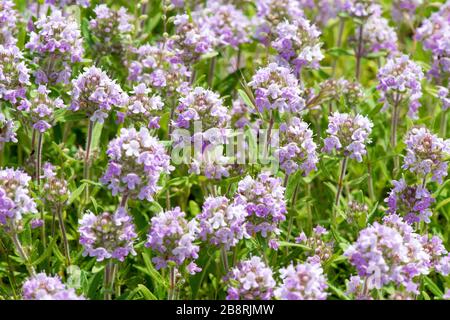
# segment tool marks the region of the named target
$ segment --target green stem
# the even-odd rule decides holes
[[[333,209],[333,217],[332,222],[336,227],[336,208],[338,207],[343,187],[343,182],[345,175],[347,167],[348,159],[347,155],[343,160],[342,162],[340,175],[339,177],[338,186],[336,194],[335,203],[335,209]]]
[[[71,265],[70,251],[69,246],[65,224],[63,218],[62,212],[62,208],[61,204],[57,204],[57,212],[60,229],[62,235],[64,250],[67,261],[67,265]]]
[[[36,272],[35,272],[34,268],[30,262],[29,258],[22,246],[20,241],[15,227],[14,224],[11,224],[11,228],[10,235],[16,249],[19,255],[25,263],[27,269],[30,275],[31,276],[35,276]]]
[[[342,44],[342,40],[345,23],[345,19],[341,18],[339,20],[339,27],[337,43],[337,47],[340,48]],[[336,57],[333,62],[332,69],[332,76],[334,77],[336,70],[336,68],[338,57]]]
[[[360,79],[361,69],[362,49],[363,42],[362,38],[363,34],[363,25],[362,23],[359,27],[358,44],[358,46],[356,54],[356,80],[359,81]]]
[[[209,88],[213,89],[214,76],[216,65],[216,57],[213,57],[210,62],[210,67],[208,75],[208,84]]]
[[[441,115],[440,128],[440,136],[445,139],[446,138],[447,128],[447,112],[443,110]]]
[[[113,262],[112,261],[108,261],[105,267],[104,274],[104,300],[112,300],[112,294],[114,290],[114,285],[115,273],[116,269]]]
[[[84,167],[83,177],[85,180],[89,180],[90,172],[90,158],[92,139],[94,125],[93,121],[89,120],[88,130],[86,144],[85,152]],[[88,184],[86,184],[85,189],[85,202],[87,203],[89,200],[89,189]]]

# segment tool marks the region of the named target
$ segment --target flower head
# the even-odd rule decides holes
[[[151,220],[151,225],[147,241],[145,245],[153,249],[155,254],[153,260],[156,269],[166,268],[169,262],[175,263],[178,266],[185,266],[189,272],[193,274],[201,270],[195,264],[194,260],[198,258],[199,246],[193,243],[197,238],[199,230],[198,223],[195,219],[187,221],[185,217],[185,213],[181,211],[178,206],[172,210],[162,212],[155,216]]]
[[[402,55],[403,56],[389,58],[384,66],[379,71],[377,76],[379,81],[377,89],[381,91],[381,101],[385,103],[384,108],[385,109],[390,105],[398,105],[401,101],[408,102],[409,106],[408,116],[413,119],[417,119],[417,112],[420,105],[419,99],[421,98],[422,94],[421,80],[423,79],[423,73],[421,67],[414,62],[406,55]]]
[[[197,217],[199,224],[200,231],[199,235],[202,240],[208,240],[208,242],[214,245],[223,247],[227,250],[236,245],[241,239],[249,237],[245,228],[245,224],[247,213],[244,207],[245,206],[232,204],[226,197],[208,197],[203,205],[202,212]]]
[[[367,117],[358,114],[354,116],[344,113],[334,112],[329,118],[329,123],[327,133],[330,135],[324,139],[324,146],[322,150],[330,154],[334,149],[343,156],[347,156],[360,162],[362,161],[362,158],[367,152],[364,144],[372,142],[369,137],[372,130],[373,124]]]
[[[442,183],[443,178],[447,176],[448,162],[444,160],[450,153],[450,139],[444,140],[431,133],[428,129],[423,127],[419,128],[415,127],[410,130],[406,135],[405,141],[406,145],[406,154],[402,168],[407,169],[411,172],[418,174],[420,177],[424,178],[431,174],[431,180],[440,183]]]
[[[228,286],[226,300],[269,300],[273,298],[276,283],[273,277],[273,271],[264,263],[260,257],[255,256],[250,259],[239,262],[228,274],[225,279]]]
[[[22,52],[16,46],[5,47],[0,44],[0,99],[8,101],[14,104],[17,103],[18,99],[25,97],[26,87],[30,85],[29,76],[29,70],[24,61]]]
[[[17,29],[18,13],[13,6],[15,6],[14,1],[8,0],[0,0],[0,45],[7,47],[13,45],[15,45],[17,41],[16,37]]]
[[[432,213],[430,209],[431,204],[435,201],[428,190],[424,187],[415,185],[409,186],[404,179],[400,179],[399,181],[393,180],[394,187],[389,194],[388,198],[384,199],[388,206],[387,212],[391,214],[396,214],[403,215],[406,222],[411,224],[416,222],[423,221],[429,224]]]
[[[328,288],[326,276],[323,274],[323,270],[320,264],[316,263],[303,263],[305,264],[289,265],[288,267],[280,269],[280,274],[283,282],[275,291],[275,296],[283,300],[325,300],[327,296],[326,289]]]
[[[70,109],[74,111],[84,111],[91,121],[96,121],[102,124],[112,109],[125,105],[128,97],[122,90],[120,86],[110,79],[106,73],[97,67],[84,68],[86,69],[76,79],[72,80],[72,84],[73,88],[71,93],[72,97],[72,101]]]
[[[24,283],[22,289],[22,295],[24,300],[85,300],[84,296],[78,296],[73,288],[67,288],[65,284],[63,284],[58,276],[48,276],[44,273],[40,273],[27,279]]]
[[[5,115],[4,114],[0,112],[0,149],[2,149],[3,144],[6,142],[12,142],[17,143],[16,131],[16,127],[15,123],[11,120],[7,119]]]
[[[25,47],[29,49],[34,55],[36,64],[42,67],[37,70],[35,75],[37,83],[68,83],[71,76],[71,65],[75,62],[80,62],[82,58],[83,52],[82,39],[80,29],[74,18],[70,16],[64,16],[60,10],[54,9],[49,16],[42,16],[35,24],[35,30],[31,32],[29,41]]]
[[[110,159],[105,175],[101,178],[101,182],[108,185],[114,196],[121,193],[133,198],[137,198],[141,200],[153,201],[153,196],[160,188],[158,184],[161,175],[164,173],[168,174],[173,168],[170,164],[170,158],[167,154],[164,147],[157,138],[151,136],[147,128],[141,127],[139,131],[133,128],[128,129],[122,128],[118,137],[110,142],[108,148],[107,153]]]
[[[288,68],[280,66],[275,63],[271,63],[266,67],[259,69],[248,84],[255,92],[255,101],[257,109],[261,112],[274,109],[283,112],[297,112],[303,110],[305,107],[305,102],[301,96],[301,90],[299,86],[298,81]]]
[[[80,235],[80,243],[84,248],[83,255],[86,256],[96,257],[99,262],[105,259],[116,259],[122,262],[129,254],[136,255],[134,250],[133,243],[137,236],[131,217],[127,213],[124,208],[121,207],[113,214],[105,212],[97,216],[89,211],[84,214],[80,221],[79,231]]]
[[[20,170],[16,170],[11,168],[0,169],[0,224],[5,225],[10,221],[16,223],[22,219],[22,214],[33,213],[37,213],[36,204],[33,198],[29,194],[29,183],[32,177]]]

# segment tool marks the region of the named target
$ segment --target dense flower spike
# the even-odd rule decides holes
[[[442,103],[442,110],[445,111],[449,109],[450,107],[450,93],[449,89],[441,86],[439,87],[438,88],[438,96]],[[449,84],[450,86],[450,83]]]
[[[197,220],[186,221],[185,214],[178,206],[172,210],[162,212],[151,219],[151,225],[147,241],[145,245],[153,249],[156,256],[152,259],[155,264],[156,269],[166,268],[169,263],[174,263],[178,266],[185,266],[187,271],[192,274],[201,271],[193,261],[198,258],[199,246],[194,243],[198,236],[199,229]]]
[[[264,110],[277,110],[280,112],[298,112],[305,108],[305,102],[301,96],[301,90],[299,86],[298,81],[288,68],[282,67],[275,63],[271,63],[266,67],[259,69],[248,84],[255,92],[255,100],[256,106],[259,112],[264,112]]]
[[[149,128],[159,128],[159,121],[160,117],[157,112],[163,109],[164,105],[160,96],[154,94],[150,96],[150,90],[143,83],[134,87],[134,90],[130,93],[132,93],[128,100],[126,113],[124,114],[125,118],[131,121],[131,123],[138,125],[144,125]]]
[[[151,88],[166,92],[167,94],[172,95],[177,92],[183,92],[183,88],[187,87],[191,74],[187,67],[180,63],[173,61],[176,58],[174,53],[168,50],[162,42],[155,45],[146,44],[139,47],[131,49],[132,59],[127,62],[128,72],[128,79],[136,83],[144,83]]]
[[[95,257],[97,261],[102,261],[106,259],[116,259],[122,262],[129,254],[136,255],[133,245],[133,243],[137,236],[131,217],[127,213],[124,208],[120,207],[114,214],[104,212],[97,216],[93,213],[89,211],[84,214],[79,223],[80,243],[84,248],[83,255],[88,256]]]
[[[301,232],[299,236],[295,238],[296,243],[300,243],[305,245],[311,248],[311,252],[306,253],[308,254],[307,263],[323,263],[327,261],[333,255],[334,241],[327,241],[325,238],[329,233],[327,229],[326,229],[320,225],[315,226],[313,230],[311,237],[307,237],[305,233]]]
[[[46,162],[43,167],[43,196],[44,198],[50,206],[57,206],[64,203],[70,196],[70,192],[68,189],[67,181],[57,176],[56,167],[50,163]]]
[[[40,273],[36,275],[29,278],[24,282],[22,290],[23,291],[22,296],[24,300],[85,300],[85,298],[76,294],[75,290],[72,288],[68,288],[62,283],[61,279],[57,276],[48,276],[44,273]]]
[[[38,89],[30,92],[30,101],[26,100],[22,100],[18,108],[20,110],[25,112],[29,114],[32,125],[33,128],[41,133],[43,133],[52,127],[52,124],[54,120],[54,114],[56,110],[66,108],[62,99],[60,98],[52,99],[49,95],[50,92],[45,85],[39,85]]]
[[[283,300],[325,300],[327,296],[326,289],[328,288],[326,276],[324,274],[321,265],[317,263],[305,263],[303,264],[298,264],[294,267],[292,264],[285,268],[280,269],[280,275],[283,282],[275,291],[275,296]]]
[[[324,57],[321,51],[321,43],[319,38],[321,33],[316,26],[310,23],[306,18],[298,17],[293,23],[285,22],[278,24],[275,30],[275,39],[272,43],[272,47],[276,49],[282,59],[292,66],[297,74],[305,67],[309,67],[314,69],[318,68],[320,62]]]
[[[236,267],[233,268],[225,278],[228,286],[227,293],[227,300],[269,300],[273,298],[276,283],[274,279],[272,270],[264,263],[260,257],[255,256],[250,259],[239,262]]]
[[[434,200],[429,191],[423,186],[409,186],[403,178],[398,181],[392,180],[394,187],[389,194],[388,198],[385,199],[388,205],[388,213],[393,214],[403,215],[406,222],[411,224],[416,222],[423,221],[429,224],[432,213],[430,207]]]
[[[17,29],[17,25],[18,15],[15,9],[15,5],[13,1],[9,0],[0,0],[0,45],[7,47],[13,45],[15,45],[17,41],[16,37]]]
[[[385,217],[382,224],[376,222],[372,225],[361,231],[356,242],[346,249],[345,254],[358,271],[358,276],[366,278],[366,285],[368,290],[375,289],[380,289],[391,282],[398,286],[402,286],[409,292],[414,293],[418,293],[418,285],[415,281],[415,277],[429,273],[429,268],[430,256],[423,247],[420,237],[412,228],[409,224],[405,223],[402,218],[397,215],[390,215]]]
[[[406,55],[390,58],[386,63],[379,71],[377,76],[379,81],[377,89],[381,91],[381,101],[384,102],[384,109],[386,109],[389,105],[396,106],[403,102],[408,102],[409,106],[408,116],[413,119],[417,119],[417,112],[420,105],[419,99],[421,98],[422,94],[421,80],[422,80],[424,76],[421,67],[414,62]]]
[[[430,18],[424,20],[421,26],[416,31],[416,39],[422,42],[425,49],[431,51],[433,58],[433,64],[429,74],[430,75],[438,80],[445,80],[450,72],[450,26],[449,22],[450,16],[450,2],[447,1],[446,3],[442,5],[439,11],[432,14]]]
[[[280,23],[285,22],[283,21],[294,22],[298,17],[303,17],[304,13],[300,7],[300,1],[280,0],[256,0],[257,12],[257,17],[255,23],[257,26],[255,37],[267,46],[274,38],[273,29]]]
[[[29,175],[20,170],[16,170],[11,168],[0,169],[0,224],[6,225],[10,220],[13,224],[19,222],[22,218],[22,214],[33,213],[37,213],[36,204],[33,198],[29,194],[29,185],[31,178]]]
[[[119,85],[115,81],[110,79],[106,73],[97,67],[84,68],[86,69],[76,79],[72,80],[72,84],[73,88],[71,93],[72,97],[72,101],[70,109],[74,111],[80,111],[84,113],[89,117],[91,121],[103,123],[104,119],[108,117],[110,111],[114,108],[120,107],[126,104],[128,98]]]
[[[77,4],[85,8],[89,7],[90,3],[90,0],[46,0],[46,3],[49,4],[56,6],[60,8],[64,8],[66,6]]]
[[[397,40],[397,35],[394,29],[389,25],[388,20],[384,18],[379,14],[374,14],[369,17],[364,25],[363,30],[362,39],[366,47],[365,49],[366,53],[376,52],[381,51],[386,51],[390,55],[395,54],[398,50]]]
[[[371,142],[369,136],[372,130],[373,124],[367,117],[358,114],[354,116],[344,113],[334,112],[329,118],[329,123],[327,132],[330,136],[324,139],[324,146],[322,150],[325,152],[330,153],[335,150],[342,156],[347,157],[347,156],[360,162],[362,161],[362,157],[367,153],[365,144]]]
[[[275,153],[280,163],[280,167],[288,174],[293,173],[300,169],[304,175],[308,175],[311,171],[316,170],[316,165],[319,160],[317,152],[317,146],[313,140],[313,134],[307,123],[296,117],[294,117],[286,124],[281,126],[280,129],[282,133],[282,145]]]
[[[236,245],[241,239],[249,237],[245,228],[245,222],[247,213],[244,207],[245,206],[232,204],[226,197],[208,197],[203,205],[202,212],[197,217],[199,223],[200,233],[200,238],[216,246],[223,247],[227,250]]]
[[[170,164],[170,158],[167,154],[164,147],[157,138],[152,136],[147,128],[141,127],[139,131],[133,128],[128,129],[122,128],[118,137],[110,142],[108,148],[107,153],[110,159],[105,175],[101,178],[101,182],[107,185],[112,191],[113,195],[121,194],[125,196],[142,200],[153,201],[153,195],[161,188],[157,185],[161,175],[165,173],[168,174],[173,168]]]
[[[375,3],[375,0],[345,0],[343,7],[343,11],[347,13],[351,16],[360,19],[366,19],[374,14],[380,14],[381,7]]]
[[[167,44],[169,49],[175,53],[175,58],[171,61],[181,63],[188,66],[196,62],[200,59],[201,55],[212,52],[213,48],[216,43],[213,31],[207,28],[200,28],[195,21],[191,21],[187,14],[184,14],[175,16],[174,23],[176,30],[175,35],[170,38]]]
[[[243,43],[249,42],[250,21],[243,13],[243,12],[230,3],[223,3],[226,1],[220,0],[207,1],[206,7],[202,10],[197,11],[193,13],[193,18],[198,24],[200,29],[208,28],[212,30],[215,38],[217,38],[217,45],[222,46],[229,46],[236,48]]]
[[[432,181],[442,183],[444,178],[447,176],[448,161],[444,160],[450,155],[450,139],[445,140],[433,134],[426,128],[420,127],[422,128],[412,128],[406,135],[405,141],[406,145],[406,154],[402,168],[407,169],[425,179],[430,176]]]
[[[8,142],[12,142],[16,143],[18,142],[16,132],[16,126],[14,122],[6,117],[3,113],[0,113],[0,151],[3,147],[4,143]]]
[[[280,178],[271,177],[269,173],[262,173],[254,180],[251,176],[247,176],[239,182],[236,196],[235,197],[235,204],[244,205],[248,213],[247,224],[247,230],[250,235],[254,235],[259,232],[263,237],[271,237],[274,232],[276,236],[280,231],[277,224],[286,219],[286,203],[284,197],[284,193],[285,189]]]
[[[404,21],[408,23],[414,22],[415,18],[414,14],[415,16],[416,10],[425,2],[422,0],[395,0],[393,1],[392,12],[392,16],[394,20],[399,22]]]
[[[133,22],[133,18],[124,7],[120,7],[120,9],[116,10],[110,8],[105,4],[100,4],[95,7],[94,11],[96,15],[93,19],[89,21],[89,27],[95,40],[94,50],[94,54],[100,57],[106,54],[119,54],[119,55],[125,51],[127,46],[131,41],[131,34],[134,29]]]
[[[17,103],[18,99],[25,97],[26,90],[26,86],[30,85],[29,77],[29,70],[23,60],[24,60],[22,52],[16,46],[5,47],[0,44],[0,99],[8,101],[14,104]]]
[[[35,24],[35,31],[31,32],[29,41],[25,46],[34,54],[34,62],[40,66],[35,74],[37,84],[46,83],[68,83],[72,73],[72,63],[81,61],[83,53],[82,39],[80,29],[74,18],[70,16],[64,16],[60,10],[52,10],[51,15],[41,17]]]

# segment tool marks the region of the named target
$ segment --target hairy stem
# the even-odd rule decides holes
[[[104,274],[104,300],[112,300],[112,294],[114,290],[114,282],[116,270],[114,263],[112,261],[108,261],[105,267]]]
[[[443,139],[444,138],[446,137],[447,129],[447,114],[446,110],[443,110],[442,112],[440,124],[440,135]]]
[[[88,130],[86,144],[85,153],[84,164],[84,168],[83,177],[85,180],[89,180],[90,172],[90,158],[92,139],[94,125],[93,121],[89,120]],[[89,199],[89,189],[87,184],[86,183],[85,190],[85,202],[87,203]]]
[[[216,57],[213,57],[210,62],[210,66],[208,76],[208,84],[209,88],[213,88],[214,76],[216,64]]]
[[[69,247],[69,243],[67,238],[67,234],[64,221],[63,219],[62,210],[62,205],[58,204],[57,208],[57,212],[60,229],[62,235],[64,250],[67,262],[67,265],[71,265],[70,251]]]
[[[362,23],[359,27],[358,42],[358,46],[356,54],[356,80],[358,81],[360,80],[361,68],[362,51],[363,39],[362,40],[363,32],[363,25]]]
[[[16,249],[19,255],[24,261],[27,269],[30,275],[31,276],[35,276],[36,272],[35,272],[34,268],[30,262],[29,258],[22,246],[20,241],[18,237],[17,231],[14,225],[12,224],[11,223],[11,228],[10,235]]]
[[[339,27],[337,43],[337,47],[340,48],[342,44],[342,40],[345,23],[345,19],[341,18],[339,20]],[[336,57],[333,62],[332,69],[332,76],[334,77],[336,70],[336,68],[338,57]]]
[[[335,205],[336,207],[339,205],[340,197],[342,192],[343,186],[343,182],[345,175],[347,167],[348,159],[347,155],[342,161],[340,174],[339,177],[337,192],[336,191]],[[334,214],[333,217],[333,222],[335,222],[336,218],[336,214]],[[337,210],[333,210],[334,213]]]

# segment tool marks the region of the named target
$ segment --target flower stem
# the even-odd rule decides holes
[[[89,179],[90,171],[90,158],[92,139],[94,123],[93,121],[89,120],[88,130],[86,144],[85,152],[84,167],[83,177],[86,181],[87,180]],[[88,202],[89,198],[89,189],[87,184],[86,183],[85,190],[85,199],[86,203]]]
[[[36,164],[35,172],[36,176],[36,180],[38,189],[40,189],[41,175],[42,150],[43,144],[43,134],[39,132],[38,134],[37,132],[38,137],[37,148],[37,156],[35,164]],[[41,210],[40,215],[41,221],[42,219],[41,234],[41,240],[44,248],[46,248],[46,230],[45,221],[44,210]]]
[[[19,255],[24,261],[27,269],[30,275],[31,276],[35,276],[36,272],[35,272],[34,268],[30,262],[29,258],[22,246],[20,241],[15,227],[13,223],[11,225],[10,235],[16,249]]]
[[[71,265],[70,251],[67,236],[65,225],[63,218],[62,212],[62,208],[61,204],[57,204],[57,212],[60,229],[62,235],[64,250],[67,261],[67,265]]]
[[[440,128],[440,135],[443,139],[444,138],[446,137],[447,129],[447,114],[446,110],[443,110],[441,115]]]
[[[400,94],[397,94],[395,97],[393,109],[392,113],[391,126],[391,147],[395,154],[395,150],[397,145],[397,130],[398,124],[399,110]],[[399,168],[399,159],[397,155],[394,155],[394,172],[397,172]]]
[[[221,251],[221,258],[223,265],[225,273],[226,274],[228,272],[229,268],[228,257],[227,252],[224,246],[222,246]]]
[[[356,54],[356,80],[359,81],[360,79],[361,69],[362,49],[363,42],[362,38],[363,34],[363,24],[360,24],[359,29],[358,42],[358,46]]]
[[[105,267],[104,274],[104,300],[112,300],[112,296],[114,285],[115,273],[116,269],[113,262],[112,261],[108,261]]]
[[[343,182],[345,175],[347,167],[348,159],[347,155],[343,160],[342,162],[340,175],[339,178],[337,191],[335,201],[335,206],[337,207],[339,204],[339,202],[343,187]],[[336,209],[334,209],[333,212],[333,224],[336,224]]]
[[[214,76],[216,64],[216,57],[213,57],[210,62],[210,66],[208,76],[208,84],[209,88],[213,88]]]
[[[125,209],[127,205],[127,202],[129,197],[128,193],[125,193],[122,198],[120,203],[120,207]]]
[[[169,267],[169,281],[168,296],[168,300],[175,300],[175,296],[176,274],[176,269],[173,267]]]

